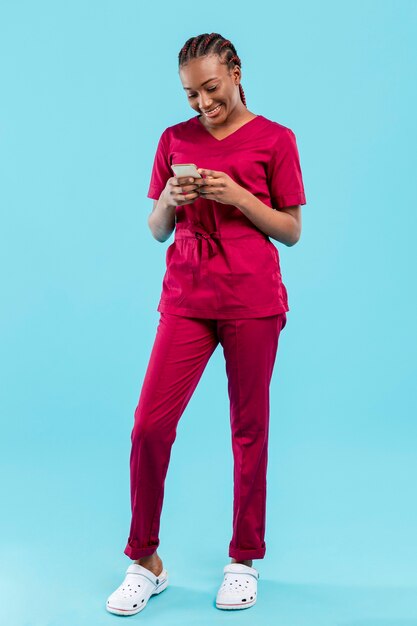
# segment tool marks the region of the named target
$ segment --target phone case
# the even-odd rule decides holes
[[[175,176],[180,177],[187,177],[202,178],[202,176],[198,173],[196,165],[192,163],[186,164],[172,164],[171,167],[174,172]]]

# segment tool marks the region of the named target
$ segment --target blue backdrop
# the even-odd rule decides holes
[[[216,624],[235,619],[299,626],[409,626],[417,624],[417,505],[414,499],[417,470],[415,234],[417,222],[413,198],[416,194],[416,1],[280,2],[197,4],[79,1],[0,1],[1,435],[0,446],[2,494],[0,553],[1,612],[8,626],[106,624],[117,618],[105,612],[105,599],[121,581],[130,560],[123,553],[130,525],[129,456],[133,415],[155,334],[166,247],[154,240],[146,223],[153,204],[146,196],[157,141],[164,128],[193,116],[178,77],[177,55],[188,37],[213,30],[232,40],[242,61],[242,83],[250,110],[290,127],[296,133],[307,198],[300,241],[291,249],[277,243],[290,306],[287,325],[281,336],[272,385],[265,559],[253,562],[260,572],[259,601],[250,611],[222,612],[213,607],[232,532],[232,461],[226,376],[222,352],[217,348],[181,420],[167,476],[159,552],[170,575],[171,587],[157,599],[153,598],[139,619],[151,624]]]

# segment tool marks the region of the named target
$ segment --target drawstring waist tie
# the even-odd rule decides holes
[[[200,222],[180,222],[176,224],[175,239],[186,239],[191,238],[202,242],[197,251],[198,257],[196,266],[200,276],[208,276],[208,259],[219,252],[218,244],[220,239],[237,239],[245,237],[254,237],[264,239],[264,240],[269,238],[261,232],[254,229],[243,228],[239,230],[236,225],[223,228],[221,232],[217,230],[209,232]]]

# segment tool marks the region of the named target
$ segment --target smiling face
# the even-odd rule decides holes
[[[240,67],[236,65],[229,72],[226,64],[221,63],[218,55],[208,55],[189,60],[185,65],[180,66],[179,73],[182,84],[191,107],[202,115],[201,121],[208,126],[218,126],[237,118],[247,110],[240,97],[239,86],[241,75]]]

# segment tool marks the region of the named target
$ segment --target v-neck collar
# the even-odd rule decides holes
[[[220,144],[230,139],[235,137],[235,135],[244,129],[250,124],[256,120],[262,119],[262,115],[257,115],[251,119],[246,122],[234,131],[233,131],[226,136],[221,139],[216,138],[202,123],[199,119],[200,115],[198,115],[193,118],[198,126],[201,127],[202,131],[213,141]]]

